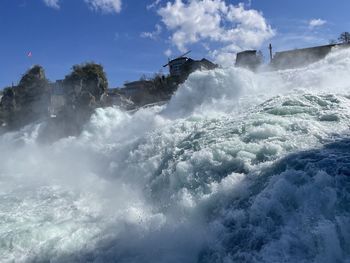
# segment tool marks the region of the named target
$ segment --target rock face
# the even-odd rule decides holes
[[[18,85],[4,90],[0,105],[0,110],[3,117],[3,124],[6,124],[10,130],[22,127],[37,120],[48,117],[48,109],[50,105],[50,88],[48,80],[46,79],[44,69],[40,66],[36,65],[26,72],[21,79]]]
[[[68,75],[67,75],[63,81],[64,93],[67,104],[64,109],[63,115],[66,116],[71,115],[68,119],[72,120],[73,118],[77,127],[82,126],[88,120],[95,109],[100,106],[103,106],[101,99],[103,95],[107,93],[108,87],[108,83],[106,75],[101,65],[93,63],[87,63],[85,64],[73,66],[72,72]]]
[[[50,119],[51,100],[53,93],[53,88],[54,84],[50,84],[45,75],[44,69],[40,66],[34,66],[23,75],[18,85],[4,89],[0,103],[0,126],[6,126],[5,130],[14,130],[36,121],[46,119],[48,124],[43,130],[44,135],[55,138],[79,133],[82,127],[89,119],[96,108],[105,105],[101,98],[107,93],[108,85],[107,78],[102,66],[94,63],[88,63],[74,66],[72,72],[59,84],[63,86],[63,94],[65,103],[57,114],[56,118]]]
[[[65,77],[63,83],[66,97],[68,104],[74,105],[78,104],[82,107],[82,103],[88,103],[84,106],[90,106],[94,108],[96,104],[91,101],[86,99],[89,97],[98,103],[100,100],[102,95],[106,93],[108,88],[108,82],[104,71],[102,66],[94,63],[86,63],[88,64],[77,65],[73,66],[73,70],[72,73]]]
[[[41,66],[34,66],[24,74],[17,86],[9,87],[5,89],[0,96],[0,128],[3,127],[0,131],[12,130],[20,128],[28,124],[41,120],[46,119],[40,130],[41,136],[44,140],[54,140],[62,137],[79,134],[82,129],[84,124],[88,121],[96,108],[100,107],[117,106],[126,110],[134,110],[149,104],[162,103],[169,100],[178,87],[187,77],[193,71],[204,68],[209,69],[217,65],[205,60],[197,61],[188,59],[181,72],[184,76],[169,76],[167,77],[159,75],[151,80],[142,80],[130,83],[123,89],[108,90],[108,83],[106,75],[102,66],[94,63],[87,63],[73,66],[72,72],[63,79],[51,84],[46,78],[44,70]]]
[[[6,125],[13,122],[14,114],[16,107],[15,95],[14,90],[13,88],[5,88],[3,92],[0,104],[0,124],[1,126]]]
[[[94,63],[87,63],[85,64],[73,66],[72,72],[62,81],[63,93],[65,104],[60,111],[56,114],[56,118],[50,119],[47,125],[43,130],[43,138],[46,140],[52,140],[66,136],[79,134],[83,126],[90,118],[94,111],[98,107],[105,106],[103,98],[107,93],[108,87],[108,82],[102,66]]]

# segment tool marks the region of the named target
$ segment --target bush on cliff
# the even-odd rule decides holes
[[[42,131],[43,136],[43,140],[53,140],[70,135],[76,135],[80,133],[84,125],[90,118],[95,109],[102,105],[101,96],[107,92],[108,84],[106,76],[102,66],[94,63],[88,63],[84,64],[73,66],[71,73],[65,77],[62,84],[65,100],[65,104],[56,115],[56,118],[50,120]]]
[[[51,93],[50,89],[49,82],[46,78],[44,69],[40,66],[36,65],[29,70],[25,74],[20,81],[18,86],[14,88],[15,90],[16,114],[16,120],[18,120],[20,126],[28,124],[41,118],[48,116],[48,109],[50,105],[50,101]]]
[[[73,103],[80,97],[82,93],[88,92],[94,97],[95,101],[99,101],[102,95],[107,91],[108,87],[108,83],[106,75],[102,66],[98,64],[94,63],[84,63],[86,64],[77,65],[73,66],[71,74],[65,77],[64,81],[65,93],[69,101]]]

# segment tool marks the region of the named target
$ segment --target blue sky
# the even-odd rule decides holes
[[[32,65],[37,64],[43,65],[50,80],[61,79],[70,72],[72,65],[90,61],[100,63],[105,67],[111,87],[121,86],[124,82],[138,79],[143,74],[149,76],[161,70],[166,74],[167,70],[162,68],[168,56],[173,57],[187,50],[192,50],[191,57],[198,59],[204,57],[227,65],[234,60],[234,55],[237,51],[247,48],[257,48],[267,52],[267,46],[271,41],[276,51],[328,43],[330,39],[336,39],[341,32],[350,30],[348,15],[350,8],[350,0],[331,1],[327,0],[271,0],[267,1],[257,0],[248,1],[210,0],[49,0],[0,0],[0,87],[2,88],[18,81],[23,73]],[[28,51],[32,51],[32,57],[27,57]]]

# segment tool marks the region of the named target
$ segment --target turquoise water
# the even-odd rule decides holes
[[[192,74],[167,105],[142,109],[131,115],[116,108],[98,109],[80,136],[65,138],[50,144],[41,144],[36,141],[45,123],[29,125],[20,131],[0,136],[0,262],[329,262],[350,262],[350,220],[349,213],[350,161],[349,156],[350,74],[350,51],[334,51],[324,60],[302,69],[256,74],[240,69],[230,68]]]

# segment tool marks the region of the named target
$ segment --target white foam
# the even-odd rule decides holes
[[[334,259],[346,261],[350,253],[349,245],[341,245],[341,238],[347,238],[348,211],[338,211],[335,204],[336,184],[326,172],[309,179],[306,172],[296,173],[292,170],[278,172],[268,177],[261,176],[267,169],[278,170],[277,163],[284,156],[304,150],[322,147],[325,140],[347,134],[350,123],[350,101],[347,96],[350,83],[350,51],[344,50],[330,54],[325,60],[301,69],[255,74],[245,70],[230,68],[192,74],[166,106],[143,109],[131,114],[112,108],[98,109],[80,136],[65,138],[52,144],[43,145],[36,142],[42,124],[29,125],[20,131],[0,136],[0,259],[5,262],[51,261],[58,262],[93,260],[103,262],[213,262],[214,258],[229,262],[283,262],[320,262]],[[314,208],[315,220],[308,221],[309,212],[304,211],[317,202],[322,197],[326,208]],[[298,242],[302,244],[313,253],[292,252]],[[303,183],[290,182],[293,177],[304,178]],[[277,215],[282,221],[270,220],[271,215]],[[242,245],[233,241],[240,236]],[[326,212],[333,215],[325,219]]]

